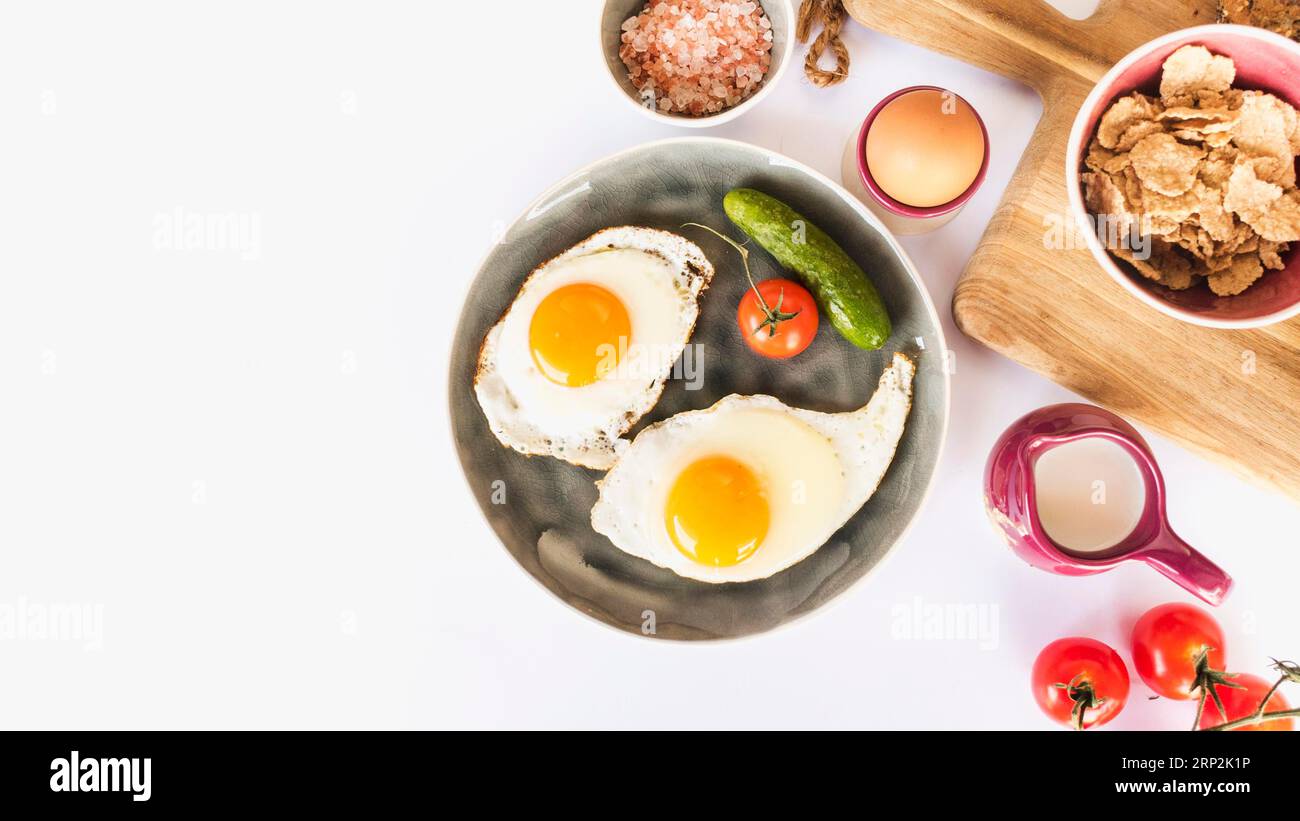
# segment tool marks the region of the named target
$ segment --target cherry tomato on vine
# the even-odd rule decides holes
[[[1130,685],[1129,675],[1123,661],[1116,651],[1102,642],[1082,637],[1070,637],[1057,640],[1047,645],[1039,654],[1033,666],[1031,680],[1034,697],[1041,709],[1053,720],[1075,729],[1085,729],[1107,723],[1120,713],[1126,702]]]
[[[737,317],[740,332],[751,349],[765,357],[780,359],[792,357],[800,353],[810,345],[818,330],[819,318],[817,305],[811,294],[800,284],[791,280],[777,278],[762,281],[747,290],[739,305]]]
[[[1242,673],[1230,679],[1232,684],[1238,685],[1240,689],[1223,686],[1217,687],[1227,718],[1208,700],[1201,715],[1198,727],[1203,729],[1250,716],[1256,712],[1261,702],[1272,686],[1270,682],[1257,676]],[[1294,719],[1284,718],[1236,728],[1233,730],[1264,731],[1289,731],[1294,729]],[[1289,705],[1280,692],[1273,692],[1265,708],[1266,713],[1290,709]]]
[[[1211,678],[1224,667],[1225,641],[1222,629],[1212,616],[1197,607],[1180,603],[1171,603],[1158,606],[1148,611],[1135,622],[1132,634],[1132,655],[1136,671],[1143,682],[1159,695],[1169,698],[1183,700],[1201,697],[1202,693],[1196,684],[1203,671]],[[1217,685],[1216,689],[1222,697],[1227,688]]]

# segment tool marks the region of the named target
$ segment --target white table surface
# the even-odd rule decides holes
[[[996,435],[1023,412],[1073,395],[960,335],[950,321],[950,295],[1037,121],[1041,104],[1028,89],[851,24],[852,79],[828,91],[810,86],[795,64],[764,105],[712,133],[783,151],[837,179],[841,145],[874,101],[901,85],[936,83],[964,94],[989,122],[993,152],[988,182],[957,220],[936,234],[903,240],[939,307],[956,361],[951,429],[932,500],[882,570],[819,613],[770,635],[722,644],[686,645],[624,636],[566,608],[519,570],[482,521],[462,479],[449,437],[445,385],[452,327],[468,282],[493,236],[541,190],[580,165],[640,142],[687,132],[647,121],[616,98],[597,56],[595,2],[401,3],[237,3],[200,9],[168,3],[8,5],[0,16],[0,376],[0,667],[5,671],[0,726],[29,728],[326,727],[676,727],[1049,728],[1028,694],[1029,664],[1048,640],[1083,633],[1126,649],[1129,625],[1149,605],[1191,598],[1150,570],[1135,566],[1090,579],[1059,578],[1023,565],[995,537],[980,506],[981,467]],[[1300,575],[1300,507],[1150,435],[1168,479],[1174,527],[1233,573],[1238,588],[1217,614],[1229,634],[1231,666],[1262,674],[1269,655],[1300,656],[1293,584]],[[168,248],[169,229],[187,218],[229,213],[260,231],[237,250],[205,238],[198,248]],[[1130,706],[1112,727],[1181,729],[1192,721],[1188,704],[1148,700],[1137,678]],[[927,637],[916,621],[962,608],[983,615],[982,631]],[[35,620],[72,611],[78,619],[41,637]]]

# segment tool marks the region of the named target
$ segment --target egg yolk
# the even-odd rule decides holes
[[[770,521],[770,510],[761,482],[751,469],[737,460],[724,456],[712,456],[693,462],[679,474],[670,490],[665,507],[665,522],[668,534],[678,550],[697,563],[718,567],[733,566],[749,558],[758,549],[767,533]]]
[[[547,379],[560,385],[578,387],[597,381],[617,366],[630,338],[631,324],[626,307],[613,293],[595,284],[577,283],[560,287],[545,297],[536,308],[529,328],[529,342],[533,360]]]

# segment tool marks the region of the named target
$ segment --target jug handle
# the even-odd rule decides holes
[[[1214,607],[1221,604],[1232,588],[1233,581],[1226,572],[1184,541],[1165,523],[1158,535],[1147,545],[1135,552],[1132,557],[1140,559],[1177,584]]]

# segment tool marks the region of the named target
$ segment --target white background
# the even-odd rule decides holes
[[[818,614],[770,635],[725,644],[685,645],[622,635],[564,607],[523,573],[480,519],[450,445],[445,389],[451,332],[465,289],[494,234],[552,181],[609,152],[684,131],[649,122],[617,98],[598,56],[596,3],[507,0],[491,3],[8,4],[0,15],[0,600],[12,620],[0,641],[0,726],[68,728],[293,727],[700,727],[1049,728],[1030,698],[1027,671],[1039,647],[1057,637],[1083,633],[1114,644],[1126,658],[1129,625],[1149,605],[1191,598],[1145,567],[1084,579],[1059,578],[1023,565],[995,537],[980,508],[981,467],[996,435],[1023,412],[1073,395],[959,335],[948,311],[953,288],[1033,129],[1041,106],[1030,90],[851,25],[852,79],[828,91],[807,84],[796,62],[762,106],[712,133],[784,151],[838,180],[842,143],[877,99],[900,86],[933,82],[966,95],[989,122],[993,155],[987,184],[956,221],[936,234],[904,240],[939,308],[957,361],[950,435],[934,493],[918,524],[876,575]],[[1300,656],[1294,609],[1300,508],[1151,435],[1168,478],[1174,527],[1233,573],[1239,587],[1218,613],[1229,635],[1231,666],[1262,674],[1268,655]],[[155,235],[176,214],[236,214],[260,226],[256,247],[171,249]],[[996,620],[986,639],[905,637],[912,608],[973,606]],[[12,618],[78,604],[102,618],[99,641],[22,634]],[[1136,677],[1132,703],[1112,727],[1181,729],[1192,721],[1189,704],[1148,700]]]

